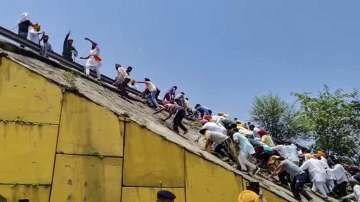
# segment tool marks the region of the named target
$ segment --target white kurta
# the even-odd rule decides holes
[[[308,170],[311,178],[312,182],[326,182],[326,172],[321,161],[317,159],[310,159],[306,161],[305,161],[301,167],[301,169],[306,170]]]

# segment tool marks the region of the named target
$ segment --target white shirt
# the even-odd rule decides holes
[[[211,140],[214,144],[214,148],[225,141],[227,138],[228,140],[228,136],[227,136],[220,132],[208,131],[205,136],[205,138]]]
[[[360,185],[355,185],[353,189],[354,190],[354,194],[357,201],[358,202],[360,202]]]
[[[306,161],[303,164],[300,168],[305,171],[306,170],[308,170],[311,178],[312,182],[326,182],[326,172],[320,160],[316,159],[310,159]]]
[[[35,44],[39,44],[40,38],[39,33],[41,32],[37,32],[32,26],[30,26],[29,31],[29,40],[35,43]]]
[[[333,179],[336,180],[338,184],[342,183],[343,182],[348,181],[346,174],[346,172],[344,168],[341,164],[336,164],[333,169],[328,169],[327,172],[330,173],[331,176],[333,176]]]
[[[210,131],[219,132],[224,134],[225,136],[227,132],[227,131],[224,127],[217,124],[213,122],[207,122],[207,123],[203,125],[202,129],[206,129]]]
[[[146,88],[151,92],[155,92],[157,89],[155,85],[156,84],[154,84],[150,81],[145,81]]]
[[[90,50],[89,55],[89,57],[86,62],[85,66],[88,67],[99,67],[101,66],[101,62],[95,59],[95,56],[99,56],[100,52],[100,50],[98,46],[94,47],[96,48]]]
[[[281,158],[282,157],[291,161],[295,162],[299,162],[299,159],[297,149],[295,145],[293,144],[289,145],[278,145],[274,147],[271,148],[276,151],[280,154]]]
[[[253,147],[249,141],[244,135],[238,132],[233,135],[233,137],[234,141],[238,142],[240,151],[240,153],[250,154],[250,155],[255,153],[254,147]]]
[[[127,72],[126,73],[126,69],[121,66],[120,65],[117,69],[117,76],[116,80],[120,83],[121,83],[127,78],[129,78],[129,76]]]

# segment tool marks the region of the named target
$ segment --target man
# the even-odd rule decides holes
[[[48,42],[49,38],[49,36],[45,34],[43,34],[42,38],[41,38],[39,43],[41,43],[42,40],[43,43],[40,48],[40,55],[45,56],[43,57],[47,57],[48,54],[51,50],[52,52],[52,47],[50,43]]]
[[[182,92],[178,94],[177,94],[174,99],[175,102],[179,105],[184,107],[185,105],[185,94],[186,93]]]
[[[279,156],[272,156],[269,160],[267,165],[273,169],[273,172],[270,177],[278,175],[282,172],[284,172],[290,175],[291,181],[290,187],[295,199],[301,201],[301,197],[300,194],[304,196],[308,201],[312,200],[312,198],[304,189],[304,185],[307,181],[308,177],[306,172],[305,172],[299,167],[291,161],[287,159],[284,159]]]
[[[177,86],[174,86],[172,87],[166,92],[164,96],[163,101],[164,104],[169,103],[174,103],[176,94]]]
[[[64,40],[63,47],[63,57],[67,60],[71,62],[73,62],[73,56],[76,57],[77,57],[78,53],[76,49],[73,45],[73,39],[69,38],[71,32],[69,31],[66,36]]]
[[[271,147],[274,147],[275,145],[272,139],[272,138],[268,132],[264,130],[260,130],[259,132],[258,130],[258,135],[260,136],[261,140],[261,142]]]
[[[288,159],[293,162],[297,165],[299,165],[299,158],[297,150],[297,147],[293,144],[289,145],[278,145],[271,148],[279,154],[279,155],[285,159]]]
[[[91,48],[88,56],[86,57],[80,57],[80,59],[86,59],[85,68],[86,77],[90,75],[90,70],[92,70],[96,71],[97,79],[98,80],[102,79],[101,78],[100,69],[102,60],[100,56],[100,49],[97,43],[88,38],[85,38],[85,40],[89,41],[91,44]]]
[[[158,90],[156,86],[149,78],[145,78],[143,82],[139,81],[135,82],[138,83],[144,83],[145,85],[145,90],[144,92],[148,91],[147,99],[149,106],[154,108],[159,109],[159,106],[156,98],[157,96]]]
[[[42,33],[40,31],[41,28],[39,24],[37,23],[32,25],[31,25],[29,29],[29,40],[38,45],[40,45],[40,36]]]
[[[254,148],[246,137],[242,134],[237,131],[240,131],[236,128],[233,128],[232,131],[234,131],[233,138],[234,142],[238,144],[239,150],[238,160],[240,164],[241,170],[247,172],[249,168],[251,170],[253,175],[257,173],[256,172],[260,169],[258,167],[249,161],[250,156],[254,154],[255,152]]]
[[[239,195],[238,198],[238,202],[266,202],[266,200],[263,196],[262,192],[261,192],[259,183],[257,182],[250,182],[248,186],[247,185],[246,190],[242,191]]]
[[[342,197],[346,196],[347,195],[347,191],[346,186],[347,188],[348,179],[346,174],[346,170],[344,168],[341,164],[336,164],[331,170],[331,168],[326,171],[331,174],[334,178],[335,182],[335,186],[333,189],[333,191],[337,196]]]
[[[176,197],[174,194],[170,192],[165,190],[160,190],[162,191],[158,191],[157,194],[157,202],[174,202],[174,201]]]
[[[226,128],[225,128],[221,125],[217,124],[213,122],[209,122],[205,123],[202,127],[202,129],[206,129],[210,131],[220,132],[221,133],[225,135],[227,134],[227,132]]]
[[[115,81],[113,85],[117,86],[120,90],[124,90],[126,86],[128,86],[131,81],[130,74],[133,68],[130,66],[128,66],[126,70],[119,64],[115,64],[116,72],[117,70],[117,75],[115,79]]]
[[[249,131],[250,129],[253,133],[252,137],[253,135],[252,139],[254,139],[259,135],[257,134],[259,130],[260,132],[260,129],[256,127],[254,126],[256,125],[250,124],[249,127]]]
[[[360,202],[360,185],[355,185],[353,188],[354,193],[353,191],[353,193],[341,198],[342,200],[340,201],[345,201],[347,199],[355,199],[355,202]]]
[[[24,38],[22,39],[27,39],[29,28],[32,24],[30,20],[29,21],[28,12],[27,14],[26,12],[21,14],[21,18],[18,24],[18,33],[19,37]]]
[[[195,107],[195,111],[200,115],[200,119],[204,119],[202,118],[206,115],[210,115],[210,116],[212,115],[212,111],[208,108],[200,105],[201,104],[196,104]]]
[[[159,110],[154,113],[155,114],[160,112],[164,110],[168,111],[169,115],[164,119],[162,120],[165,121],[172,117],[171,116],[175,115],[174,119],[173,120],[173,128],[176,133],[180,134],[179,129],[178,130],[179,126],[183,131],[185,136],[185,134],[189,131],[188,130],[183,124],[182,121],[185,116],[185,111],[183,107],[176,104],[177,103],[171,104],[173,103],[169,103],[167,104]]]
[[[231,140],[230,139],[228,136],[223,134],[223,133],[212,131],[210,131],[206,129],[202,129],[198,132],[200,132],[200,134],[204,136],[206,141],[205,148],[206,150],[210,152],[211,150],[211,146],[213,146],[214,150],[214,152],[218,154],[222,158],[229,158],[233,160],[234,161],[230,152],[230,147],[229,145]]]
[[[326,184],[326,172],[320,160],[313,158],[309,158],[311,159],[306,160],[300,168],[305,171],[308,171],[311,180],[313,184],[312,190],[315,192],[316,191],[320,193],[323,198],[327,198],[328,190]]]

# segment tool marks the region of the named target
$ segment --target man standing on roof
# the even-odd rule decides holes
[[[135,83],[144,83],[146,87],[145,89],[145,93],[146,91],[148,92],[147,99],[148,103],[150,106],[151,107],[155,107],[153,108],[159,109],[159,106],[156,98],[158,91],[157,87],[156,86],[149,78],[145,78],[143,82],[142,81],[138,81]]]
[[[29,37],[30,41],[32,41],[34,43],[38,45],[40,45],[40,36],[42,33],[40,31],[41,28],[39,24],[37,22],[36,24],[32,24],[29,29]]]
[[[170,118],[174,115],[175,115],[173,121],[173,129],[176,133],[180,134],[178,127],[179,129],[179,127],[183,130],[184,134],[185,135],[188,131],[188,129],[183,125],[182,121],[185,116],[185,111],[183,107],[176,104],[177,103],[171,104],[173,103],[169,103],[167,104],[159,110],[154,113],[155,114],[160,112],[164,110],[168,111],[169,115],[164,119],[162,120],[164,121],[168,120]]]
[[[210,115],[211,117],[212,113],[212,109],[211,111],[209,108],[199,105],[201,104],[196,104],[195,107],[195,111],[199,113],[200,115],[200,119],[204,119],[202,118],[206,115]]]
[[[163,101],[164,104],[169,103],[174,103],[175,96],[176,94],[177,86],[174,86],[166,92],[164,96]]]
[[[71,31],[69,31],[66,36],[64,40],[63,47],[63,52],[62,54],[65,59],[71,62],[73,62],[73,54],[75,58],[76,56],[77,58],[78,53],[76,49],[73,45],[73,39],[69,38]]]
[[[21,18],[18,24],[18,33],[19,37],[24,38],[22,39],[27,39],[29,28],[32,24],[30,20],[29,21],[28,12],[27,14],[26,12],[21,14]]]
[[[113,84],[114,85],[118,87],[121,91],[125,89],[129,84],[131,80],[130,75],[131,72],[133,68],[130,66],[126,67],[128,68],[126,69],[119,64],[115,64],[116,72],[117,70],[117,75]]]
[[[208,130],[204,128],[200,130],[199,133],[204,136],[206,141],[205,145],[205,149],[210,152],[211,152],[211,148],[214,148],[214,152],[218,154],[222,158],[228,158],[232,160],[232,161],[236,161],[232,158],[232,156],[230,152],[230,145],[231,139],[227,136],[222,133]]]
[[[89,41],[91,44],[91,49],[89,55],[86,57],[80,57],[80,59],[86,59],[85,70],[86,75],[89,76],[90,74],[90,70],[92,70],[96,71],[97,76],[97,80],[100,80],[101,78],[100,69],[102,60],[100,56],[100,49],[97,43],[88,38],[85,38],[85,40]]]
[[[47,57],[48,54],[51,50],[52,52],[52,47],[48,40],[49,40],[49,36],[45,34],[43,34],[42,39],[41,37],[39,44],[42,41],[43,42],[40,49],[40,55],[45,56],[43,57]]]
[[[261,141],[262,143],[267,145],[271,147],[274,147],[275,145],[270,134],[268,134],[270,133],[264,130],[261,130],[256,133],[261,137]]]
[[[242,171],[248,171],[248,167],[252,172],[252,174],[256,174],[256,173],[259,169],[257,166],[250,162],[249,157],[255,153],[255,152],[254,148],[245,136],[246,135],[241,134],[237,128],[232,128],[231,130],[234,132],[233,137],[234,142],[238,144],[239,149],[239,153],[238,158],[241,168]]]
[[[177,104],[184,107],[185,105],[185,94],[184,92],[180,92],[180,93],[176,95],[174,99]]]
[[[290,145],[279,145],[272,147],[273,150],[277,152],[280,156],[291,161],[297,165],[299,165],[299,158],[297,149],[296,145],[292,144]]]
[[[300,194],[304,196],[308,201],[312,200],[312,198],[304,189],[304,185],[307,181],[308,177],[306,172],[305,172],[299,167],[291,161],[286,159],[284,159],[278,156],[272,156],[268,162],[268,166],[270,166],[273,170],[273,174],[272,172],[271,176],[279,175],[279,173],[284,172],[285,172],[289,175],[291,179],[291,183],[290,187],[295,199],[301,201],[301,197]]]
[[[327,198],[328,190],[327,186],[326,185],[326,179],[327,177],[326,172],[320,160],[310,157],[310,159],[306,160],[302,165],[300,168],[305,171],[308,171],[312,182],[313,184],[312,190],[314,191],[318,191],[321,195],[323,198]]]

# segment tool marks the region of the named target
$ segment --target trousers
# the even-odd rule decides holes
[[[240,151],[238,157],[239,162],[241,167],[241,170],[246,171],[247,171],[249,167],[250,170],[252,170],[256,169],[256,165],[255,165],[248,160],[249,156],[247,153]]]
[[[173,121],[173,127],[176,132],[179,133],[179,128],[178,130],[179,126],[183,131],[187,132],[187,128],[183,125],[182,121],[185,116],[185,114],[186,114],[184,109],[182,108],[180,109],[178,109],[177,113],[176,113],[174,118]]]

